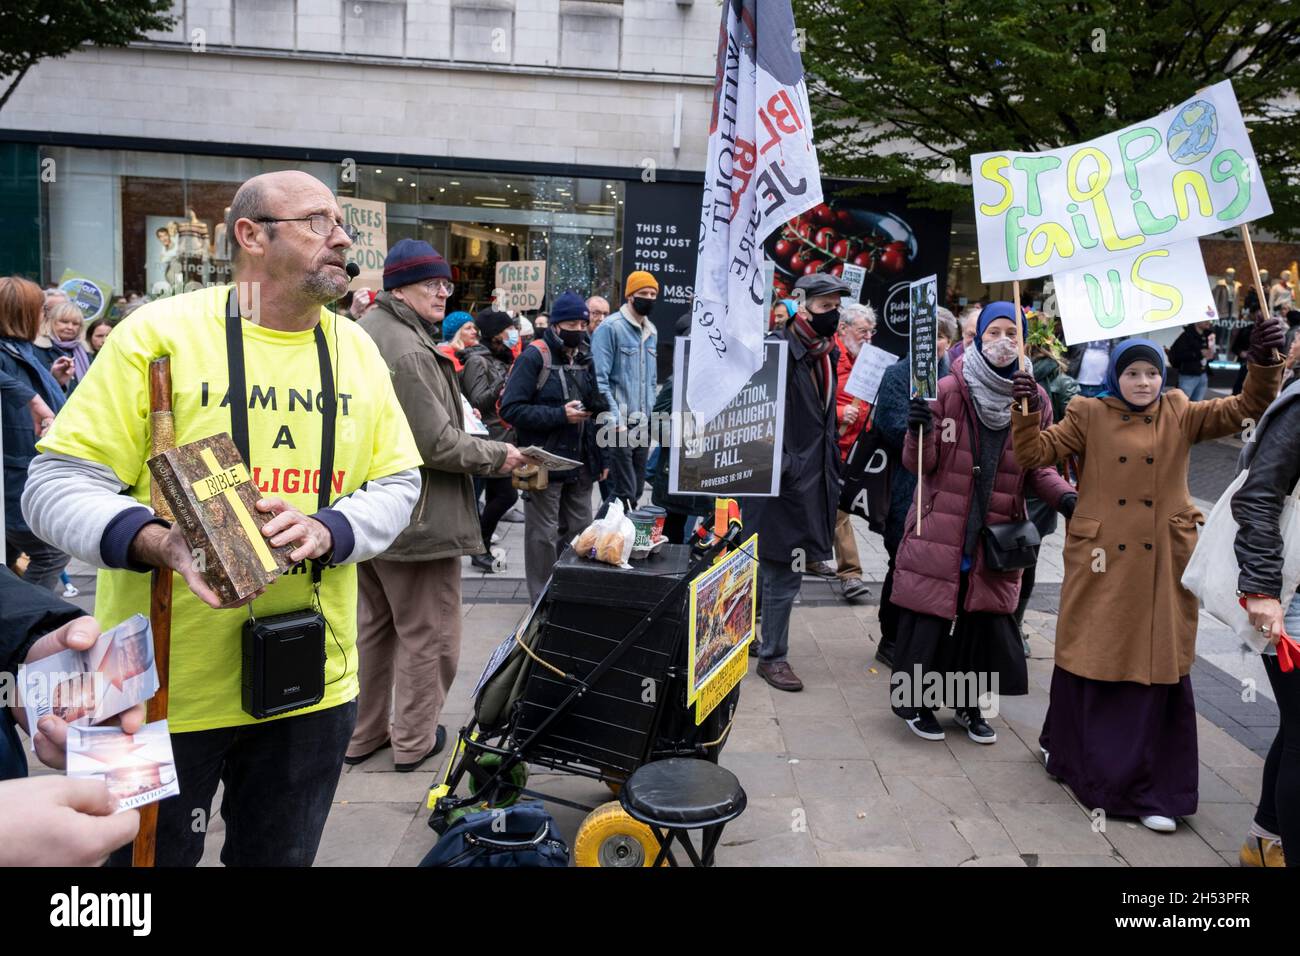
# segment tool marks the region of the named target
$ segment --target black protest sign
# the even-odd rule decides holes
[[[764,364],[706,428],[698,429],[685,401],[690,372],[690,339],[678,337],[674,351],[673,425],[670,451],[669,494],[702,494],[721,497],[772,497],[780,494],[780,466],[785,408],[787,342],[765,341]]]
[[[909,307],[911,396],[934,400],[937,396],[937,276],[933,275],[909,284]]]
[[[652,274],[660,284],[657,306],[652,316],[660,343],[672,342],[678,317],[690,311],[694,288],[698,236],[700,228],[701,186],[689,183],[632,181],[626,184],[623,217],[622,273],[624,277],[634,270],[643,270]],[[661,381],[670,371],[671,350],[661,346],[658,350],[658,375]],[[624,298],[621,284],[609,298],[616,311]]]

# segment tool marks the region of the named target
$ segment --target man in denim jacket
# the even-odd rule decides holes
[[[597,385],[609,407],[608,417],[602,424],[600,435],[609,439],[610,484],[613,495],[623,500],[627,508],[635,508],[642,491],[649,444],[649,420],[656,396],[656,328],[650,319],[659,291],[658,281],[647,271],[634,271],[626,279],[624,305],[601,324],[592,335],[591,350]]]

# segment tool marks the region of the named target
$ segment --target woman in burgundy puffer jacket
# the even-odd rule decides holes
[[[910,471],[918,472],[918,448],[922,457],[921,534],[917,534],[915,502],[911,507],[897,556],[892,602],[900,608],[899,639],[891,682],[891,707],[919,737],[941,741],[945,735],[933,712],[942,705],[955,707],[957,722],[974,742],[992,744],[997,735],[981,714],[979,696],[1022,695],[1028,693],[1027,665],[1013,615],[1018,602],[1021,571],[999,572],[987,566],[980,531],[985,526],[1025,521],[1025,488],[1068,518],[1077,497],[1072,487],[1050,466],[1024,471],[1017,464],[1010,439],[1011,377],[1018,367],[1013,308],[1010,302],[994,302],[980,312],[974,343],[952,366],[952,374],[940,380],[935,403],[913,398],[902,462]],[[1045,394],[1041,403],[1044,429],[1050,425],[1051,410]]]

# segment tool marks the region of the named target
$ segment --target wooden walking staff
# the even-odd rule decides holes
[[[154,658],[160,687],[147,704],[147,723],[166,719],[168,712],[170,637],[173,577],[170,568],[155,568],[152,574],[150,609],[149,615],[154,644]],[[165,356],[150,363],[149,370],[151,446],[153,456],[176,446],[174,420],[171,402],[170,358]],[[159,803],[155,802],[139,808],[140,828],[133,845],[133,867],[154,867]],[[151,485],[151,503],[155,514],[168,520],[173,518],[156,482]]]

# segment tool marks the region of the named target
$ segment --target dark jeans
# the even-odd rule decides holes
[[[12,566],[22,552],[28,555],[29,563],[25,572],[22,576],[25,581],[48,590],[60,589],[60,577],[70,560],[69,555],[46,543],[29,531],[5,530],[7,559]]]
[[[760,559],[759,575],[760,605],[762,610],[761,643],[759,653],[760,660],[765,663],[785,662],[788,654],[789,628],[793,605],[800,592],[803,576],[801,572],[793,569],[789,562]]]
[[[202,856],[213,797],[219,782],[225,786],[220,811],[226,830],[220,861],[227,866],[309,866],[313,863],[340,776],[345,752],[357,718],[357,701],[313,713],[242,726],[171,735],[180,794],[159,802],[156,866],[197,866]]]
[[[621,446],[610,449],[610,468],[609,479],[612,495],[624,501],[625,509],[630,510],[637,506],[644,487],[645,479],[645,467],[649,449],[643,445],[639,447],[629,447]],[[637,434],[634,428],[632,434]]]
[[[510,476],[483,478],[484,487],[486,494],[485,502],[480,518],[482,534],[485,547],[490,551],[491,538],[499,522],[504,515],[515,504],[519,494],[512,484]]]
[[[1280,836],[1287,867],[1300,867],[1300,670],[1282,673],[1276,656],[1264,655],[1262,659],[1280,712],[1280,725],[1265,761],[1260,801],[1254,821],[1267,830]]]
[[[550,482],[545,490],[529,492],[524,509],[525,575],[531,601],[535,602],[549,580],[556,561],[574,535],[580,534],[593,521],[591,499],[592,482],[585,466],[575,481]]]

